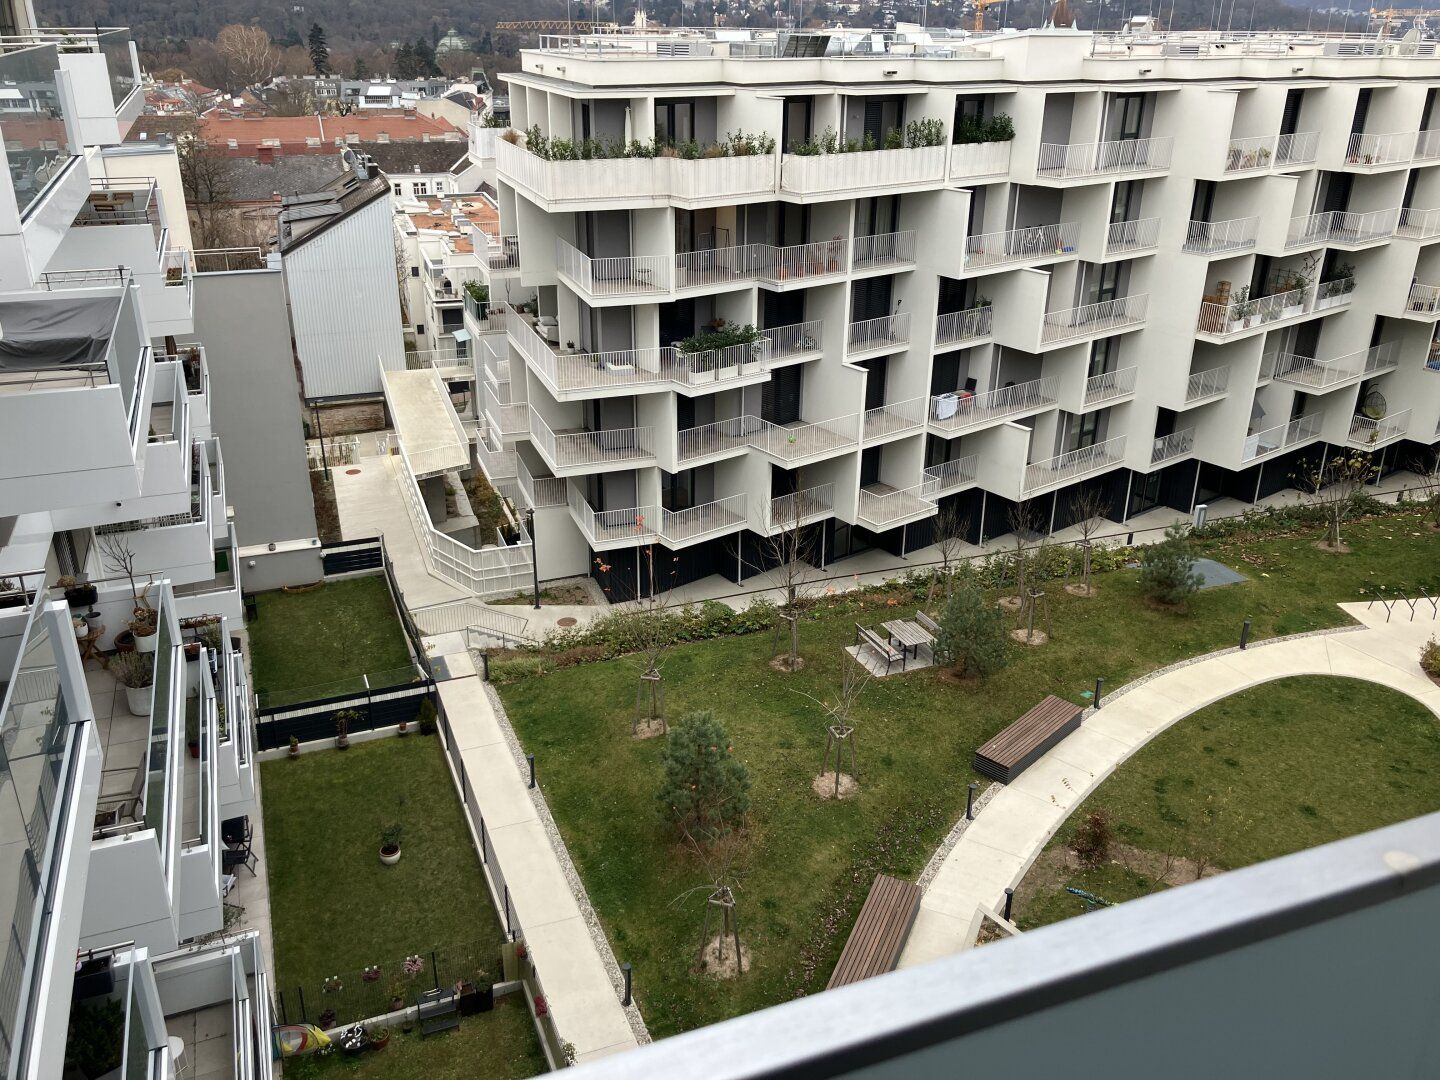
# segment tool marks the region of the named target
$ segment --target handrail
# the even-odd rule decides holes
[[[935,336],[937,348],[957,345],[963,342],[980,341],[992,335],[993,307],[987,304],[964,310],[940,314],[936,320]]]
[[[1311,414],[1286,423],[1275,426],[1247,436],[1242,451],[1242,461],[1248,462],[1288,448],[1318,435],[1320,426],[1320,414]]]
[[[912,230],[859,236],[853,239],[852,269],[860,269],[914,262],[916,249],[916,233]]]
[[[1257,242],[1260,218],[1255,216],[1214,222],[1189,221],[1187,228],[1187,235],[1181,249],[1187,252],[1209,254],[1241,250],[1252,246]]]
[[[1195,431],[1193,427],[1179,430],[1155,439],[1152,447],[1151,460],[1152,465],[1184,456],[1194,451]]]
[[[769,529],[792,527],[805,523],[808,519],[819,516],[828,516],[833,513],[833,484],[825,483],[771,499],[768,507],[766,523]]]
[[[874,319],[848,323],[847,331],[847,347],[852,352],[880,348],[893,347],[898,348],[908,344],[910,339],[910,312],[903,312]]]
[[[1060,179],[1091,177],[1119,172],[1164,170],[1170,167],[1174,141],[1172,136],[1139,139],[1124,139],[1078,144],[1040,143],[1037,176]]]
[[[1083,401],[1087,406],[1125,396],[1134,392],[1138,371],[1138,365],[1099,374],[1087,379],[1084,389]]]
[[[1033,410],[1041,410],[1053,407],[1058,403],[1059,376],[1052,375],[1047,377],[995,389],[978,395],[957,393],[937,395],[931,398],[930,420],[933,425],[948,431],[958,431],[983,423],[1003,419]]]
[[[1080,226],[1075,221],[1055,224],[999,231],[967,237],[964,260],[965,268],[996,266],[1021,261],[1059,259],[1075,253]]]
[[[1348,435],[1348,443],[1364,447],[1377,446],[1405,436],[1408,432],[1411,409],[1406,410],[1377,419],[1369,418],[1358,414],[1353,416]]]
[[[924,468],[923,497],[935,498],[963,485],[974,483],[977,479],[979,454],[977,453]]]
[[[1187,403],[1206,397],[1226,392],[1231,368],[1225,365],[1192,373],[1187,382],[1185,397]]]
[[[742,527],[747,524],[747,497],[742,493],[732,495],[703,504],[677,511],[661,508],[660,523],[660,535],[669,541],[681,542]]]
[[[1096,469],[1107,468],[1123,459],[1127,436],[1122,435],[1103,442],[1063,453],[1026,465],[1022,485],[1022,493],[1030,493],[1048,485],[1072,479]]]
[[[904,517],[919,513],[930,513],[936,509],[936,502],[925,494],[927,485],[923,482],[904,489],[883,493],[869,491],[862,487],[859,493],[858,516],[863,520],[882,528]]]
[[[926,420],[928,397],[918,396],[910,399],[866,410],[863,419],[863,439],[867,441],[922,427]]]
[[[1148,310],[1148,294],[1137,294],[1046,313],[1043,318],[1041,341],[1046,344],[1092,334],[1108,334],[1143,323]]]
[[[1158,246],[1159,230],[1161,219],[1156,217],[1115,222],[1108,227],[1106,242],[1106,254],[1113,254],[1124,251],[1142,250]]]

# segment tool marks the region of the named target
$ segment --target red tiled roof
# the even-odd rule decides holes
[[[305,147],[307,139],[319,139],[322,146],[333,146],[353,135],[363,142],[376,141],[383,134],[393,141],[410,140],[421,141],[426,135],[436,139],[461,131],[446,120],[408,112],[327,117],[323,116],[284,117],[273,116],[241,117],[205,116],[200,125],[206,142],[224,147],[232,138],[242,147],[253,146],[265,140],[277,140],[285,149]]]

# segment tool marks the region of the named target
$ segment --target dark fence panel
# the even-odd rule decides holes
[[[383,552],[381,542],[377,537],[322,545],[322,566],[325,576],[381,569],[383,561]]]
[[[335,738],[335,716],[349,709],[359,717],[350,724],[349,732],[355,734],[395,725],[401,722],[415,723],[424,700],[435,700],[434,683],[428,680],[401,686],[372,689],[368,694],[283,706],[257,717],[255,726],[258,750],[269,750],[287,746],[292,735],[303,743]]]

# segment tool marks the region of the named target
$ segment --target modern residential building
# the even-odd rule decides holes
[[[1007,533],[1019,517],[1042,532],[1072,525],[1081,493],[1097,492],[1107,518],[1142,525],[1157,507],[1184,512],[1222,495],[1250,503],[1287,487],[1338,451],[1364,451],[1383,472],[1431,454],[1440,417],[1440,383],[1426,363],[1440,306],[1440,63],[1432,44],[1312,35],[1095,34],[1059,28],[983,37],[915,31],[692,31],[542,38],[508,81],[511,132],[471,126],[472,154],[494,160],[503,266],[479,263],[482,280],[509,279],[520,288],[465,328],[476,338],[480,460],[496,464],[536,511],[542,575],[611,572],[619,595],[645,585],[638,561],[644,544],[674,553],[664,580],[680,584],[714,573],[741,580],[766,566],[766,536],[800,522],[823,563],[873,546],[900,555],[931,543],[939,509],[953,506],[970,542]]]
[[[480,268],[481,257],[491,262],[499,247],[498,213],[492,197],[483,192],[443,197],[404,198],[399,201],[394,223],[407,265],[407,332],[414,337],[413,352],[463,358],[470,355],[471,332],[465,328],[462,308],[469,282],[484,284]],[[391,175],[392,186],[399,181]]]
[[[34,110],[0,117],[8,168],[0,185],[0,729],[3,733],[4,894],[8,945],[0,974],[0,1071],[7,1077],[54,1077],[75,1066],[66,1050],[71,1021],[97,1053],[111,1049],[123,1075],[165,1078],[196,1059],[175,1052],[193,1012],[220,1006],[213,1050],[245,1080],[270,1076],[270,1023],[266,957],[257,932],[226,923],[224,898],[234,881],[224,849],[223,823],[255,813],[255,760],[245,664],[229,635],[242,619],[235,531],[229,516],[221,442],[213,428],[205,342],[194,338],[194,263],[184,239],[185,205],[170,190],[173,150],[126,154],[120,145],[143,100],[137,55],[124,29],[35,29],[28,10],[10,10],[16,25],[0,55],[0,85],[48,88]],[[98,1007],[124,1017],[106,1048]]]

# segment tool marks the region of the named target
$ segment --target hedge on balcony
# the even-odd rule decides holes
[[[1002,142],[1013,141],[1015,134],[1012,118],[1006,113],[996,113],[988,121],[977,117],[961,116],[957,122],[953,141],[960,144]]]
[[[927,118],[909,121],[903,129],[891,128],[885,136],[883,149],[913,149],[944,145],[944,124],[939,119]],[[818,139],[812,138],[805,143],[791,147],[788,152],[800,156],[816,156],[828,154],[864,152],[881,149],[872,135],[867,132],[860,138],[840,140],[834,128],[827,127]]]
[[[632,158],[676,157],[688,160],[757,156],[771,154],[775,149],[775,139],[765,134],[752,135],[742,131],[727,134],[722,142],[702,144],[693,140],[676,143],[656,137],[647,142],[611,137],[591,138],[576,140],[546,137],[536,125],[524,132],[523,147],[544,160],[563,161]],[[504,139],[521,146],[519,133],[507,132]]]
[[[690,336],[679,342],[678,347],[681,352],[689,354],[725,349],[734,346],[750,344],[760,339],[762,333],[752,325],[747,324],[743,326],[732,323],[725,323],[710,332]]]

